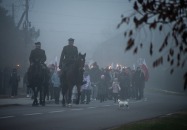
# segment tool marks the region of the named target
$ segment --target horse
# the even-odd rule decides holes
[[[74,63],[68,66],[67,65],[66,71],[63,77],[62,73],[60,77],[61,79],[62,95],[62,104],[65,108],[67,102],[68,106],[71,106],[72,98],[71,100],[72,94],[72,90],[75,85],[77,88],[77,93],[78,93],[77,97],[76,104],[80,104],[79,103],[81,92],[80,93],[81,86],[83,83],[83,75],[84,69],[82,68],[84,68],[86,53],[84,54],[79,53],[78,57],[76,58],[78,59],[75,59]]]
[[[39,105],[38,102],[38,93],[40,93],[40,105],[44,106],[45,106],[45,99],[48,89],[48,83],[50,78],[49,75],[49,71],[46,65],[42,65],[41,63],[37,63],[33,64],[33,65],[29,67],[28,72],[28,77],[29,87],[32,88],[33,92],[33,98],[34,98],[32,106],[37,106]]]

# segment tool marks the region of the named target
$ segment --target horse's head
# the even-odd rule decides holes
[[[77,62],[78,62],[79,69],[83,69],[84,67],[85,61],[86,53],[83,54],[79,53]]]

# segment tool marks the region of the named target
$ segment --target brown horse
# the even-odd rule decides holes
[[[86,54],[87,53],[83,54],[79,53],[78,57],[73,64],[69,65],[67,68],[64,76],[61,76],[61,80],[62,94],[63,95],[62,104],[64,106],[66,106],[66,102],[70,107],[71,105],[72,99],[71,101],[72,94],[72,90],[75,85],[77,88],[78,95],[77,99],[76,104],[79,104],[80,96],[80,92],[81,86],[83,83],[83,74]]]

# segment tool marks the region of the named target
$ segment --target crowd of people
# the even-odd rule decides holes
[[[122,100],[126,100],[130,99],[139,100],[144,99],[144,98],[145,77],[141,67],[137,67],[135,71],[129,67],[120,68],[112,69],[109,67],[104,68],[106,69],[100,68],[96,61],[91,65],[85,64],[83,77],[83,81],[86,83],[81,86],[81,94],[80,103],[83,104],[89,104],[92,100],[97,100],[102,103],[103,102],[108,100],[112,100],[116,103],[118,98]],[[60,84],[60,70],[55,69],[55,65],[53,64],[49,66],[49,68],[51,73],[51,77],[49,85],[49,91],[47,97],[48,100],[55,100],[55,104],[59,104],[61,91]],[[77,93],[76,86],[74,86],[73,90],[72,101],[74,102],[76,99]]]
[[[129,67],[120,67],[112,68],[108,66],[104,68],[100,68],[96,61],[92,65],[85,64],[84,68],[83,79],[84,84],[81,87],[81,96],[80,100],[81,104],[89,104],[93,100],[99,100],[101,103],[107,100],[114,100],[115,103],[119,97],[121,100],[125,100],[132,99],[139,100],[144,98],[145,76],[140,66],[137,67],[136,70]],[[48,84],[47,99],[52,100],[54,99],[56,104],[59,104],[60,97],[61,85],[62,81],[60,76],[63,76],[63,79],[65,79],[66,68],[73,63],[74,59],[78,56],[78,49],[73,45],[75,40],[71,38],[68,40],[69,44],[63,48],[59,65],[59,70],[55,64],[52,64],[48,66],[50,77]],[[6,70],[3,75],[3,86],[11,86],[11,96],[17,96],[18,84],[20,82],[20,78],[17,73],[17,69],[15,67],[10,74]],[[41,49],[41,43],[37,41],[36,45],[36,49],[31,51],[31,54],[29,58],[31,66],[32,67],[35,62],[41,61],[43,66],[46,59],[45,51]],[[26,72],[23,78],[23,84],[27,89],[27,97],[33,97],[32,90],[29,86],[28,77],[28,73]],[[72,100],[76,99],[76,90],[74,87],[73,92]],[[1,92],[4,91],[1,85]],[[65,70],[63,72],[59,71],[61,69]],[[5,75],[10,75],[9,77]],[[2,78],[2,74],[1,76],[0,78]]]
[[[145,77],[142,68],[141,67],[137,67],[135,71],[129,67],[125,67],[121,68],[119,67],[115,69],[112,69],[109,67],[104,68],[106,69],[100,68],[96,61],[89,67],[86,63],[85,68],[85,74],[84,76],[86,80],[88,76],[87,84],[82,86],[82,92],[85,93],[85,91],[89,91],[87,93],[88,95],[86,99],[84,93],[81,101],[84,102],[89,103],[91,99],[92,100],[98,100],[101,102],[103,102],[107,100],[114,100],[115,103],[119,97],[122,100],[126,100],[131,99],[140,100],[144,98]]]

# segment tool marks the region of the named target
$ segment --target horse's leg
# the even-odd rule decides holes
[[[66,101],[65,97],[66,99],[67,89],[68,88],[64,88],[64,85],[62,88],[62,104],[65,108]]]
[[[31,88],[33,89],[34,98],[32,106],[38,106],[37,95],[38,95],[38,91],[36,87]]]
[[[44,88],[44,96],[43,101],[44,99],[44,103],[45,105],[45,101],[48,91],[48,85],[45,85]]]
[[[44,90],[45,92],[44,87],[43,85],[42,85],[39,90],[40,94],[40,105],[45,106],[45,95],[44,97],[45,93]]]
[[[70,86],[68,90],[68,98],[67,96],[68,100],[68,105],[71,106],[72,98],[72,88],[74,87]]]
[[[40,88],[37,87],[37,92],[39,95],[38,94],[39,99],[38,97],[39,103],[41,106],[41,94],[42,96]]]

